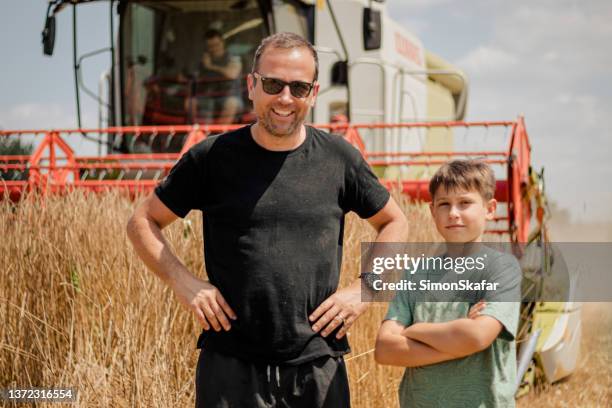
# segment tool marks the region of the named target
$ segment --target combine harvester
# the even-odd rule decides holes
[[[468,85],[465,77],[457,68],[427,50],[417,38],[389,17],[384,1],[353,0],[317,1],[278,0],[152,1],[106,1],[109,6],[110,39],[108,48],[79,55],[76,46],[77,9],[94,0],[51,0],[49,4],[43,38],[44,53],[53,54],[56,14],[69,5],[72,9],[76,100],[78,130],[17,130],[0,132],[0,137],[17,136],[36,145],[33,155],[0,155],[0,196],[17,202],[27,192],[62,193],[76,188],[96,192],[119,188],[133,196],[151,191],[186,150],[211,134],[224,132],[253,120],[244,80],[260,39],[273,32],[293,31],[312,41],[320,54],[320,92],[309,121],[343,136],[359,149],[388,188],[397,188],[415,200],[428,201],[428,180],[439,165],[452,158],[480,158],[493,166],[498,179],[496,197],[501,204],[496,218],[487,229],[491,240],[516,243],[524,269],[524,295],[526,300],[537,298],[553,262],[546,233],[546,208],[542,174],[531,169],[530,144],[522,116],[515,121],[465,122]],[[579,308],[570,303],[524,302],[519,341],[519,395],[531,387],[537,372],[549,383],[569,375],[576,367],[581,332]],[[200,62],[206,46],[205,32],[212,28],[221,33],[223,46],[241,66],[238,88],[220,86],[242,102],[230,115],[210,106],[210,88],[232,80],[203,76]],[[101,75],[97,93],[84,87],[81,71],[85,58],[105,52],[110,56],[110,68]],[[80,90],[97,100],[100,109],[99,124],[94,130],[81,127]]]

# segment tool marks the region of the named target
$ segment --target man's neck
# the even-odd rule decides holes
[[[268,132],[257,122],[251,128],[251,136],[256,143],[267,150],[274,151],[289,151],[297,148],[306,140],[306,129],[304,125],[301,125],[297,132],[292,135],[288,135],[280,137],[272,135]]]

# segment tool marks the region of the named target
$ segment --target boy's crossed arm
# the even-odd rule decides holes
[[[495,318],[488,316],[479,316],[475,318],[463,318],[441,323],[420,322],[405,328],[401,334],[409,339],[415,340],[423,343],[441,352],[450,354],[455,358],[464,357],[481,351],[490,346],[502,330],[502,324]]]
[[[468,317],[441,323],[419,322],[406,327],[394,320],[386,320],[381,326],[376,343],[375,360],[380,364],[413,367],[428,365],[467,356],[483,350],[490,346],[501,331],[503,327],[501,323],[493,317],[480,315],[480,311],[484,308],[485,302],[480,302],[470,308]]]
[[[377,363],[385,365],[401,366],[406,367],[415,367],[433,364],[449,360],[456,359],[457,357],[449,353],[441,351],[422,342],[407,337],[401,333],[405,330],[405,326],[394,320],[385,320],[380,328],[376,341],[374,356]]]

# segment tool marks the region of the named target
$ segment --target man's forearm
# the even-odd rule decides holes
[[[163,235],[159,226],[154,222],[144,217],[137,217],[130,220],[128,224],[127,232],[136,252],[148,268],[167,284],[175,288],[179,283],[194,277],[193,275],[176,256],[171,250],[169,244]]]
[[[380,364],[407,367],[415,367],[429,365],[458,358],[448,353],[443,352],[418,341],[411,339],[399,334],[388,334],[377,340],[375,352],[375,360]]]
[[[387,246],[383,243],[398,243],[405,242],[408,237],[408,226],[405,217],[401,216],[394,219],[380,227],[374,241],[375,243],[372,248],[372,252],[368,254],[368,259],[362,259],[362,265],[372,265],[372,259],[382,256],[388,256],[388,250],[395,251],[397,246]],[[372,288],[372,283],[368,282],[362,287],[368,289],[367,297],[374,300],[376,292]],[[356,285],[361,287],[361,281],[360,279],[356,281]],[[371,274],[371,270],[366,272],[367,274]]]
[[[460,357],[469,355],[479,351],[484,348],[478,335],[478,329],[477,324],[474,320],[463,318],[447,322],[439,323],[430,323],[426,322],[416,323],[403,330],[402,335],[410,339],[424,343],[442,352],[450,353],[455,356]]]
[[[168,243],[161,232],[161,225],[167,225],[176,218],[173,214],[164,216],[160,217],[161,221],[156,222],[154,218],[142,214],[148,211],[140,206],[128,222],[127,231],[128,235],[137,253],[147,266],[171,288],[183,306],[190,310],[198,320],[204,330],[214,329],[216,331],[231,329],[231,320],[236,320],[237,316],[218,289],[214,285],[200,279],[190,272],[172,252]],[[150,204],[145,201],[145,207]]]

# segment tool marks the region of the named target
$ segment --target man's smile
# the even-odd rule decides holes
[[[287,117],[291,116],[294,112],[295,111],[289,110],[285,110],[277,108],[272,108],[272,112],[276,115],[282,117]]]

